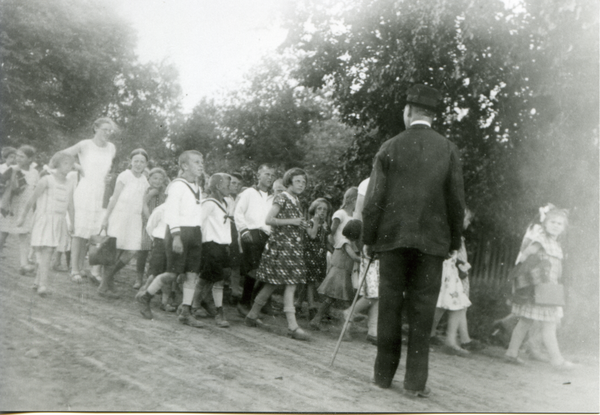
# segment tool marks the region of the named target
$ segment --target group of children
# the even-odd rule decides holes
[[[158,167],[147,170],[149,155],[141,148],[130,153],[130,167],[119,174],[99,228],[117,239],[117,261],[105,269],[99,283],[98,294],[108,298],[118,298],[113,278],[136,254],[138,260],[135,287],[138,291],[136,298],[143,318],[153,318],[150,303],[155,294],[162,292],[161,309],[176,312],[181,323],[195,327],[204,327],[198,316],[213,315],[217,327],[229,327],[223,308],[224,284],[230,274],[233,258],[240,253],[241,240],[235,227],[236,195],[231,174],[217,173],[211,176],[204,189],[199,185],[203,172],[203,154],[193,150],[183,152],[179,158],[180,175],[170,183],[165,171]],[[332,214],[331,204],[321,197],[311,203],[306,215],[298,198],[307,187],[308,176],[302,169],[294,168],[286,172],[281,181],[282,189],[269,199],[269,210],[264,221],[270,232],[256,268],[256,287],[251,308],[245,317],[245,325],[252,327],[261,327],[260,312],[278,286],[283,288],[283,309],[288,325],[288,336],[298,340],[310,339],[296,321],[296,310],[307,299],[310,329],[319,330],[324,316],[336,301],[351,302],[356,289],[362,288],[357,310],[364,311],[370,308],[368,341],[377,345],[377,301],[378,279],[377,264],[359,244],[361,233],[361,208],[368,180],[346,191],[341,208]],[[18,149],[2,148],[4,164],[0,165],[2,192],[2,216],[0,220],[0,250],[9,234],[19,235],[21,273],[27,273],[29,242],[36,254],[38,267],[33,287],[40,296],[48,294],[48,278],[55,250],[67,251],[73,231],[76,205],[73,201],[78,188],[86,184],[77,168],[76,158],[68,151],[58,152],[50,159],[48,172],[42,178],[32,164],[35,150],[29,145]],[[544,343],[555,366],[569,368],[573,365],[561,357],[556,339],[556,327],[562,315],[561,306],[536,304],[530,290],[523,296],[523,289],[532,287],[539,282],[558,284],[560,280],[562,255],[560,237],[567,225],[567,212],[552,207],[538,223],[528,229],[518,263],[534,263],[519,279],[512,312],[520,318],[506,355],[507,362],[519,364],[518,351],[533,321],[541,320]],[[464,241],[461,251],[447,261],[432,337],[442,313],[448,309],[449,317],[446,347],[455,354],[463,355],[479,347],[479,343],[469,338],[466,322],[466,309],[470,304],[468,297],[468,266]],[[171,290],[179,284],[183,290],[180,304],[172,304]],[[316,299],[317,293],[323,297],[318,308]],[[72,275],[74,281],[80,281],[79,272]],[[297,296],[297,286],[307,287]],[[342,315],[353,321],[347,309]],[[466,213],[465,228],[472,216]]]

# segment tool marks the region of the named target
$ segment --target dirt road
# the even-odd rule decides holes
[[[106,300],[96,296],[94,285],[70,283],[67,273],[55,273],[51,281],[52,296],[40,298],[30,289],[34,278],[18,275],[16,248],[8,246],[0,267],[0,411],[192,411],[360,412],[599,412],[598,356],[568,356],[583,364],[578,370],[566,373],[557,372],[543,363],[529,361],[526,367],[514,367],[499,360],[504,350],[493,347],[467,358],[448,356],[435,349],[431,354],[429,385],[434,393],[430,399],[410,399],[402,395],[403,361],[391,389],[382,390],[370,383],[376,348],[364,342],[365,330],[358,326],[353,343],[343,343],[333,368],[328,366],[339,329],[334,326],[325,332],[312,333],[312,340],[306,344],[285,337],[284,317],[268,317],[269,331],[246,327],[233,308],[226,308],[231,328],[219,330],[207,319],[208,328],[196,329],[178,324],[174,315],[161,312],[154,303],[155,319],[150,321],[141,318],[133,300],[133,274],[128,269],[117,278],[118,289],[127,295],[118,300]],[[299,322],[306,327],[306,319]]]

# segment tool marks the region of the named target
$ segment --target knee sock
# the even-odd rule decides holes
[[[212,293],[215,305],[216,308],[222,307],[223,303],[223,281],[219,281],[215,283],[214,284],[212,288]]]
[[[184,305],[191,306],[194,296],[195,289],[197,282],[198,276],[194,273],[186,273],[186,279],[183,285],[183,297],[182,304]]]
[[[249,318],[254,319],[258,318],[259,313],[262,308],[267,302],[267,301],[276,287],[270,284],[265,284],[262,289],[258,294],[248,315]]]
[[[71,251],[66,251],[65,254],[66,261],[67,267],[68,268],[72,267],[71,266]]]

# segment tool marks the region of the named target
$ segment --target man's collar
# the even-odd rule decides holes
[[[412,127],[414,125],[425,125],[431,128],[431,124],[427,121],[423,120],[415,120],[417,121],[413,121],[410,125]]]

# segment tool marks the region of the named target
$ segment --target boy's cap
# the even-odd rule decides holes
[[[435,111],[440,103],[442,97],[440,92],[434,88],[426,85],[420,84],[415,84],[408,89],[407,94],[407,103],[421,107],[430,110]]]

